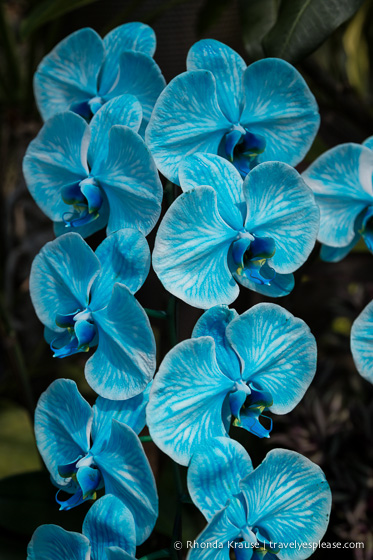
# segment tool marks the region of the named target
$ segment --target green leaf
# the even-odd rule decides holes
[[[290,62],[295,63],[307,56],[323,43],[331,33],[343,23],[353,16],[365,0],[282,0],[277,21],[264,40],[263,45],[266,56],[273,56],[285,59]]]
[[[240,0],[239,4],[243,33],[243,39],[246,51],[251,60],[256,60],[264,56],[263,48],[261,44],[263,39],[274,25],[277,19],[280,0]]]
[[[40,3],[38,3],[28,16],[24,20],[21,25],[20,33],[22,39],[26,39],[43,25],[60,17],[72,11],[98,1],[99,0],[45,0]]]

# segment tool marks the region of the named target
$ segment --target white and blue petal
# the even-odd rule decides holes
[[[110,547],[106,549],[106,554],[107,560],[136,560],[136,559],[133,555],[129,555],[128,553],[121,549],[117,547]]]
[[[155,356],[155,341],[148,318],[145,312],[127,287],[121,284],[115,284],[109,304],[105,309],[98,310],[93,312],[94,321],[98,331],[98,347],[96,351],[86,364],[85,373],[88,383],[100,396],[112,400],[122,400],[133,397],[144,390],[154,374],[156,361]]]
[[[214,39],[202,39],[193,45],[188,53],[187,60],[187,70],[206,70],[211,71],[216,80],[216,86],[218,102],[223,113],[230,122],[234,123],[239,122],[244,102],[244,95],[242,82],[243,74],[247,66],[243,59],[232,49],[226,45]]]
[[[74,104],[84,103],[97,96],[97,83],[100,70],[105,57],[103,42],[99,35],[92,29],[84,28],[73,33],[60,42],[40,63],[34,77],[34,89],[36,101],[40,112],[44,120],[48,119],[58,113],[71,109]]]
[[[292,542],[303,543],[318,543],[324,535],[328,524],[331,505],[331,492],[322,469],[298,453],[282,449],[276,449],[269,452],[262,464],[245,479],[241,482],[241,488],[246,498],[248,512],[247,519],[249,527],[254,527],[259,541],[261,535],[271,542],[285,545]],[[280,551],[280,557],[284,560],[304,559],[312,554],[312,548],[305,547],[300,549],[283,546]]]
[[[211,520],[213,516],[227,505],[227,501],[241,492],[239,482],[253,471],[251,459],[245,449],[237,442],[231,439],[218,437],[212,439],[206,444],[196,447],[191,460],[188,470],[187,478],[188,490],[193,501],[207,519]]]
[[[139,102],[133,95],[121,95],[110,100],[101,107],[93,117],[90,122],[91,138],[88,153],[88,162],[92,168],[94,163],[97,167],[99,160],[105,163],[108,154],[109,136],[110,129],[115,125],[120,125],[127,126],[137,132],[140,127],[142,119],[142,110]]]
[[[108,234],[124,227],[134,227],[146,235],[150,232],[155,225],[160,214],[163,191],[156,167],[149,150],[140,136],[131,129],[125,126],[115,126],[110,129],[108,155],[106,162],[100,159],[92,168],[92,174],[99,182],[107,197],[110,209],[108,224]]]
[[[293,290],[295,283],[293,274],[276,274],[269,284],[259,284],[253,281],[246,275],[240,275],[235,272],[233,275],[237,282],[241,284],[242,286],[266,296],[276,298],[286,296]]]
[[[217,155],[197,153],[189,157],[181,163],[179,170],[179,178],[181,187],[184,192],[203,185],[211,186],[216,192],[217,196],[217,203],[219,212],[224,221],[234,229],[241,230],[246,217],[246,203],[243,192],[243,182],[241,176],[234,166],[224,159]]]
[[[228,505],[214,516],[208,525],[196,539],[200,546],[196,546],[191,549],[188,555],[188,560],[229,560],[231,547],[228,544],[241,536],[241,527],[245,522],[245,514],[243,506],[237,499],[233,499]]]
[[[31,194],[44,213],[51,219],[55,221],[62,221],[64,213],[70,211],[70,206],[63,201],[61,192],[64,187],[78,185],[80,181],[88,176],[89,172],[87,164],[87,154],[90,137],[90,130],[83,118],[70,112],[66,112],[55,116],[45,124],[35,139],[30,143],[23,161],[23,171],[28,188]]]
[[[372,349],[373,333],[373,301],[367,305],[354,322],[351,331],[351,349],[356,367],[360,374],[369,382],[373,383],[373,353]]]
[[[244,190],[247,203],[247,216],[245,227],[254,236],[273,239],[275,243],[275,253],[268,263],[277,273],[286,274],[294,272],[303,264],[311,252],[315,244],[319,223],[319,211],[312,192],[297,171],[286,164],[278,162],[268,162],[255,167],[246,178],[244,182]]]
[[[53,558],[53,560],[89,560],[90,545],[89,540],[84,536],[78,533],[67,531],[58,526],[50,524],[41,526],[36,529],[28,546],[27,551],[27,560],[49,560]]]
[[[40,398],[35,413],[35,435],[39,451],[54,481],[58,484],[63,486],[67,482],[59,475],[58,466],[68,465],[88,453],[90,446],[90,433],[93,415],[91,407],[80,394],[74,381],[66,379],[60,379],[53,382]]]
[[[136,541],[135,537],[136,531],[134,519],[131,512],[122,501],[113,495],[107,494],[95,502],[88,512],[84,520],[82,532],[85,537],[89,539],[91,546],[91,553],[90,560],[101,560],[105,558],[105,550],[109,547],[117,547],[123,549],[131,555],[134,555],[136,550]]]
[[[369,136],[362,144],[364,146],[365,146],[370,149],[373,150],[373,136]]]
[[[105,100],[124,94],[130,94],[136,97],[141,105],[145,122],[149,120],[154,106],[160,94],[165,87],[166,83],[159,67],[151,57],[139,52],[127,51],[121,54],[119,62],[119,74],[113,86],[104,96]]]
[[[240,362],[238,357],[232,348],[226,336],[226,328],[231,321],[239,315],[234,309],[230,309],[226,306],[221,305],[211,308],[202,315],[197,322],[193,330],[192,337],[196,338],[204,336],[209,336],[213,338],[215,342],[215,351],[218,365],[222,372],[229,378],[236,380],[240,375]]]
[[[41,321],[49,328],[53,330],[58,330],[56,323],[57,314],[67,315],[86,308],[89,302],[89,295],[92,284],[100,270],[100,261],[78,233],[68,233],[46,244],[34,259],[31,270],[30,279],[30,294],[36,313]]]
[[[179,184],[178,169],[180,162],[186,157],[196,152],[202,152],[217,153],[221,139],[232,125],[226,118],[219,107],[216,90],[216,81],[211,72],[202,70],[184,72],[172,80],[160,95],[156,104],[146,132],[146,140],[151,150],[159,170],[172,182]]]
[[[244,381],[263,391],[269,391],[273,399],[273,405],[268,408],[276,414],[285,414],[294,408],[303,397],[314,376],[316,369],[316,342],[307,325],[302,321],[280,306],[269,303],[262,303],[255,306],[232,321],[227,328],[227,336],[232,346],[241,359],[243,372],[242,377]]]
[[[372,184],[373,164],[373,151],[366,147],[356,144],[350,143],[337,146],[321,155],[302,175],[304,179],[313,191],[320,209],[320,227],[317,239],[322,243],[334,247],[344,247],[351,243],[355,235],[355,221],[359,214],[366,208],[373,203],[373,188]]]
[[[101,267],[101,271],[92,288],[90,309],[100,309],[107,306],[111,296],[115,283],[120,283],[125,285],[133,294],[137,292],[143,284],[149,272],[150,266],[150,252],[148,244],[143,234],[134,229],[125,228],[117,231],[109,235],[98,247],[95,252],[100,262]]]
[[[135,522],[136,530],[136,544],[140,544],[148,538],[154,526],[158,513],[158,498],[154,478],[148,461],[146,457],[139,439],[130,427],[113,420],[110,438],[105,448],[95,455],[95,461],[103,476],[106,494],[112,494],[123,501],[132,514]]]
[[[157,235],[153,255],[153,266],[159,278],[168,291],[193,306],[206,309],[218,304],[229,304],[237,298],[239,289],[228,266],[228,254],[231,242],[236,238],[237,232],[223,221],[218,211],[216,194],[212,187],[204,186],[186,192],[176,199],[161,222]]]
[[[155,34],[152,28],[145,24],[137,22],[131,22],[119,26],[112,30],[104,37],[103,41],[105,49],[105,61],[101,72],[100,81],[100,93],[106,93],[114,84],[118,74],[120,56],[123,52],[128,51],[140,52],[151,57],[153,56],[156,46],[156,39]]]
[[[195,339],[187,340],[179,344],[166,355],[154,380],[147,409],[147,423],[152,437],[157,446],[177,462],[184,465],[188,464],[196,446],[212,438],[227,435],[222,418],[222,409],[225,398],[235,383],[223,374],[217,364],[215,352],[215,344],[211,337],[201,337]]]
[[[149,400],[149,396],[151,385],[151,381],[144,391],[134,397],[120,401],[114,401],[98,397],[93,407],[94,414],[92,428],[92,438],[93,442],[92,453],[102,448],[109,439],[112,425],[111,420],[114,419],[131,427],[135,433],[140,434],[146,423],[146,417],[145,410]]]
[[[265,150],[258,157],[259,162],[270,161],[281,161],[295,166],[302,160],[310,148],[318,129],[320,120],[317,103],[303,78],[293,66],[281,59],[268,58],[255,62],[245,70],[243,81],[245,93],[245,105],[239,122],[250,132],[264,138],[266,143]]]
[[[361,238],[360,234],[356,234],[352,241],[347,245],[343,247],[331,247],[327,245],[321,245],[320,256],[321,260],[328,262],[338,262],[342,260],[355,246]]]

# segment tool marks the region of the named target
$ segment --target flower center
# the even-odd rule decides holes
[[[103,483],[102,476],[95,464],[93,456],[89,453],[85,456],[79,456],[76,460],[71,463],[58,466],[58,471],[61,477],[65,479],[69,482],[70,489],[74,490],[72,496],[66,500],[61,500],[59,497],[60,489],[56,495],[56,500],[60,505],[60,510],[69,510],[89,499],[95,500],[97,496],[97,490],[102,487]]]
[[[258,155],[264,152],[266,146],[266,142],[263,136],[253,133],[238,124],[232,126],[231,130],[224,135],[219,152],[225,157],[237,168],[241,175],[246,176],[254,166],[258,164]]]
[[[241,232],[237,240],[232,243],[232,255],[234,263],[237,267],[235,272],[240,276],[245,276],[249,279],[257,284],[264,284],[269,285],[276,275],[275,270],[269,266],[267,260],[273,257],[276,249],[275,242],[272,238],[264,238],[256,237],[247,232]]]
[[[72,228],[82,226],[92,222],[99,217],[99,211],[103,203],[102,191],[96,179],[92,177],[88,177],[76,184],[64,187],[61,194],[63,201],[67,204],[73,206],[73,211],[64,214],[63,217],[66,227]]]
[[[94,340],[96,336],[97,332],[92,315],[88,307],[84,310],[65,315],[61,314],[57,314],[55,321],[58,327],[66,330],[60,334],[51,342],[50,346],[54,353],[54,357],[62,358],[80,352],[86,352],[89,350],[91,343],[94,344]]]
[[[253,383],[246,384],[242,381],[238,381],[229,396],[229,402],[231,411],[234,418],[233,425],[238,427],[242,427],[261,438],[268,437],[272,429],[272,421],[269,417],[262,415],[263,411],[273,404],[273,399],[271,393],[264,391],[259,388],[254,387]],[[261,416],[270,422],[269,428],[265,428],[260,422],[259,419]]]

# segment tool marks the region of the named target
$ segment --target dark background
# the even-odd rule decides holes
[[[41,523],[56,523],[70,530],[80,531],[86,507],[65,513],[58,513],[53,489],[36,450],[32,428],[33,409],[40,394],[57,377],[68,377],[76,380],[84,396],[93,403],[94,396],[83,377],[85,356],[79,355],[61,360],[53,359],[31,304],[28,289],[28,278],[32,259],[45,242],[53,238],[51,224],[29,196],[22,176],[21,165],[25,149],[41,126],[32,95],[32,76],[39,61],[59,40],[80,27],[91,26],[102,34],[125,21],[143,21],[153,26],[157,35],[158,46],[155,57],[168,81],[184,70],[187,50],[200,37],[214,37],[236,49],[249,62],[264,56],[279,56],[295,63],[309,84],[319,103],[321,115],[321,129],[300,171],[323,151],[337,144],[349,141],[360,142],[373,133],[372,89],[373,33],[373,1],[244,0],[240,2],[223,0],[136,0],[63,0],[0,2],[0,100],[1,106],[0,157],[0,264],[1,268],[0,309],[1,356],[0,365],[0,560],[17,560],[25,557],[26,546],[34,529]],[[365,542],[365,549],[317,550],[314,559],[325,559],[336,553],[342,559],[371,560],[373,555],[373,387],[359,376],[352,361],[349,344],[350,325],[373,296],[373,259],[362,244],[337,265],[319,261],[317,246],[309,260],[296,275],[296,286],[291,295],[276,301],[307,322],[317,340],[319,357],[316,377],[300,405],[289,415],[274,418],[274,429],[269,440],[260,440],[242,430],[234,429],[232,435],[248,449],[256,467],[270,449],[279,446],[296,450],[319,464],[324,470],[333,492],[333,510],[325,541]],[[161,501],[160,516],[154,535],[138,550],[137,557],[170,545],[170,537],[180,532],[180,518],[174,521],[177,510],[175,485],[170,461],[151,442],[144,444],[156,474]],[[152,271],[138,297],[142,305],[155,309],[167,309],[168,296]],[[192,505],[183,503],[181,520],[184,540],[195,538],[204,525],[202,517]],[[180,340],[189,337],[199,312],[179,302],[177,315]],[[161,319],[152,321],[157,340],[160,360],[170,346],[165,323]],[[240,313],[265,298],[243,289],[234,306]],[[99,234],[89,240],[94,248],[103,236]],[[148,239],[152,246],[154,231]]]

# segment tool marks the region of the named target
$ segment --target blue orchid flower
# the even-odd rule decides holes
[[[30,143],[23,162],[23,171],[29,191],[44,213],[55,222],[55,231],[57,235],[73,229],[85,237],[107,226],[107,234],[124,227],[133,227],[147,235],[157,222],[161,210],[162,187],[154,161],[142,138],[137,134],[142,116],[140,104],[133,96],[123,95],[107,103],[97,112],[89,125],[83,118],[69,111],[55,116],[45,124],[35,139]]]
[[[147,409],[147,422],[151,436],[158,447],[180,464],[187,465],[197,445],[209,441],[214,437],[227,436],[231,424],[245,429],[261,438],[268,437],[272,428],[272,420],[262,413],[268,411],[278,414],[285,414],[291,411],[303,397],[314,376],[316,368],[316,342],[307,325],[286,310],[275,304],[261,303],[241,315],[225,306],[217,306],[205,312],[196,324],[191,339],[181,342],[166,355],[154,380]],[[265,418],[266,428],[260,421],[261,417]]]
[[[294,166],[301,161],[311,146],[319,126],[318,108],[315,99],[304,80],[294,67],[282,60],[271,58],[258,61],[248,67],[240,56],[232,49],[216,40],[205,39],[198,42],[190,49],[187,59],[187,71],[173,79],[160,95],[155,105],[146,133],[147,142],[151,149],[159,170],[172,182],[179,184],[179,164],[185,157],[196,152],[219,154],[231,161],[244,177],[258,163],[269,161],[281,161]]]
[[[143,129],[149,119],[156,100],[166,84],[159,68],[152,58],[156,47],[156,40],[154,32],[150,27],[142,23],[133,22],[119,26],[106,35],[103,40],[92,28],[80,29],[62,40],[40,63],[34,77],[34,91],[37,104],[43,119],[47,120],[60,112],[70,110],[88,119],[99,110],[102,105],[111,99],[123,94],[130,94],[135,96],[141,104],[144,118]]]
[[[170,207],[158,229],[153,256],[153,266],[162,283],[169,292],[193,306],[205,309],[217,304],[231,304],[240,293],[237,283],[265,295],[276,297],[287,295],[294,286],[293,272],[305,262],[315,244],[319,221],[319,213],[313,194],[296,171],[286,164],[278,162],[268,162],[259,165],[243,180],[234,166],[221,157],[210,154],[195,154],[183,162],[180,168],[180,182],[184,192]]]
[[[313,191],[315,195],[316,201],[320,208],[320,228],[317,239],[323,244],[320,255],[322,260],[329,262],[338,262],[346,256],[362,237],[370,251],[373,251],[373,137],[369,137],[362,145],[351,143],[339,145],[323,154],[301,175]]]
[[[83,522],[82,534],[67,531],[56,525],[42,525],[36,529],[28,546],[27,560],[80,560],[135,560],[136,543],[135,536],[135,524],[131,512],[119,499],[112,495],[106,495],[97,501],[90,509]]]
[[[365,379],[371,383],[373,383],[373,302],[370,302],[363,310],[353,323],[351,331],[351,349],[353,357],[357,370]]]
[[[113,401],[98,397],[92,408],[80,394],[74,381],[63,379],[59,379],[51,384],[47,390],[41,395],[35,413],[35,435],[39,451],[51,475],[52,481],[60,489],[55,497],[62,510],[68,510],[88,500],[96,499],[98,490],[104,488],[106,494],[112,494],[121,500],[130,511],[135,522],[137,544],[142,543],[150,534],[156,521],[158,509],[158,500],[154,478],[149,464],[137,435],[145,426],[145,408],[149,395],[149,387],[145,392],[130,399],[122,401]],[[63,500],[60,495],[61,490],[70,494],[70,498]]]
[[[188,470],[188,488],[192,499],[209,523],[205,530],[198,537],[195,546],[188,555],[188,560],[228,560],[233,549],[237,560],[258,560],[262,558],[288,560],[304,560],[312,554],[325,533],[329,520],[331,505],[331,491],[321,468],[298,453],[283,449],[275,449],[269,452],[263,462],[254,470],[249,456],[243,447],[237,442],[223,438],[215,438],[207,444],[197,448]]]
[[[148,274],[150,263],[149,248],[143,235],[136,230],[122,229],[106,238],[94,253],[78,233],[68,233],[45,245],[33,261],[30,278],[30,293],[35,310],[42,323],[46,326],[45,337],[50,344],[55,357],[61,358],[80,352],[88,352],[90,348],[97,345],[97,349],[84,366],[86,379],[95,392],[108,399],[121,400],[137,395],[144,390],[155,372],[155,341],[147,315],[133,295],[140,288]]]

